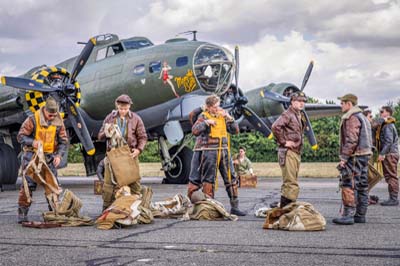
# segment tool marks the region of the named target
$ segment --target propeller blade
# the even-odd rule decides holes
[[[306,120],[306,125],[305,132],[304,132],[312,148],[312,150],[317,150],[318,148],[318,146],[316,138],[313,130],[312,127],[310,120],[306,112],[303,109],[302,113],[303,113]]]
[[[16,77],[10,77],[5,76],[1,77],[1,83],[6,86],[10,86],[15,88],[27,90],[31,90],[43,92],[51,92],[59,90],[58,88],[52,87],[36,81],[29,79],[22,78]]]
[[[261,93],[262,97],[275,101],[282,103],[288,103],[290,102],[290,98],[274,92],[270,91],[266,89]]]
[[[310,62],[304,77],[301,88],[300,90],[303,91],[308,81],[312,71],[314,63],[312,60],[311,62]]]
[[[80,72],[83,68],[87,61],[93,49],[96,44],[96,40],[95,38],[91,38],[86,44],[80,55],[78,57],[73,68],[73,69],[70,80],[71,80],[71,83],[75,82],[76,78]]]
[[[238,91],[238,86],[239,70],[239,47],[237,46],[235,46],[234,57],[235,55],[235,79],[237,91]]]
[[[86,125],[80,113],[78,108],[76,107],[74,102],[68,97],[67,99],[66,97],[67,103],[67,108],[68,118],[72,125],[74,129],[76,134],[83,146],[85,150],[88,155],[92,155],[95,153],[95,149],[94,145],[92,141]]]
[[[272,139],[273,135],[270,129],[264,122],[254,111],[249,108],[245,106],[242,106],[242,110],[244,115],[246,118],[255,129],[263,134],[264,136],[270,138],[268,139]]]

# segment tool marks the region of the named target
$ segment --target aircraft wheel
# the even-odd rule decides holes
[[[193,151],[189,148],[188,147],[184,147],[177,155],[174,159],[173,162],[174,163],[176,167],[168,171],[164,172],[166,177],[164,181],[165,183],[170,184],[187,184],[189,180],[189,176],[190,172],[192,155],[193,155]],[[175,154],[176,151],[178,147],[174,146],[168,151],[171,155]]]
[[[10,146],[6,144],[2,143],[0,143],[0,184],[8,184],[12,185],[16,183],[18,175],[19,164],[18,162],[17,155],[13,148]]]

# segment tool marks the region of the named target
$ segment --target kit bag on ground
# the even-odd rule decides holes
[[[267,216],[265,222],[263,226],[264,229],[278,229],[292,231],[314,231],[325,230],[326,222],[325,218],[314,208],[312,204],[305,202],[294,202],[282,208],[277,207],[267,211]]]
[[[135,182],[140,180],[139,162],[137,157],[133,159],[128,145],[125,145],[117,148],[113,148],[107,152],[107,157],[111,165],[112,171],[117,183],[120,187],[131,184]]]

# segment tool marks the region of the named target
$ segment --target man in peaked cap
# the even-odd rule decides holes
[[[58,105],[56,101],[53,97],[49,96],[46,101],[45,105],[25,120],[21,127],[17,136],[17,140],[23,147],[24,152],[22,160],[22,169],[24,170],[41,144],[45,157],[46,163],[49,168],[56,178],[57,176],[57,168],[60,164],[62,158],[67,148],[68,143],[68,139],[65,127],[62,119],[58,111]],[[28,220],[27,216],[31,203],[28,199],[34,190],[36,190],[37,184],[31,176],[26,176],[26,183],[28,187],[26,189],[23,181],[19,192],[18,205],[18,224]],[[28,191],[30,195],[26,195]]]
[[[341,102],[341,107],[343,114],[340,127],[340,148],[339,153],[340,161],[338,169],[351,169],[351,174],[342,174],[341,187],[342,192],[343,212],[341,217],[333,219],[334,223],[342,225],[350,225],[356,223],[365,223],[368,204],[368,162],[372,152],[372,140],[371,127],[370,123],[363,114],[363,110],[358,107],[358,98],[353,94],[347,94],[338,98]]]
[[[280,206],[281,208],[297,200],[299,192],[298,177],[299,170],[301,159],[301,152],[303,144],[303,135],[306,125],[304,115],[302,111],[303,110],[307,99],[305,94],[300,91],[291,94],[290,98],[291,100],[291,106],[272,124],[272,131],[278,146],[278,157],[279,163],[282,173],[283,182],[281,188],[281,195]]]

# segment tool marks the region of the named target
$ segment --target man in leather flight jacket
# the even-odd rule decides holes
[[[381,121],[377,129],[376,136],[376,141],[379,154],[378,161],[382,162],[383,173],[386,181],[388,184],[389,199],[381,203],[382,206],[395,206],[399,205],[398,196],[399,189],[399,185],[397,173],[397,167],[399,159],[398,142],[398,134],[397,130],[395,126],[395,120],[392,116],[394,112],[390,106],[383,106],[380,111]]]
[[[283,183],[281,187],[281,197],[280,206],[281,208],[292,202],[296,202],[299,192],[298,175],[301,159],[301,153],[303,142],[303,135],[305,127],[305,118],[302,112],[307,98],[303,92],[296,92],[291,95],[291,106],[272,124],[272,131],[279,147],[278,150],[278,158],[282,173]]]
[[[333,219],[334,223],[342,225],[350,225],[356,223],[365,223],[368,204],[368,162],[372,152],[372,144],[371,127],[370,123],[362,113],[362,109],[357,106],[358,100],[356,96],[352,94],[347,94],[337,99],[341,100],[341,107],[344,114],[341,119],[340,132],[340,159],[339,168],[348,168],[352,170],[352,174],[343,176],[341,182],[343,209],[342,217]]]

